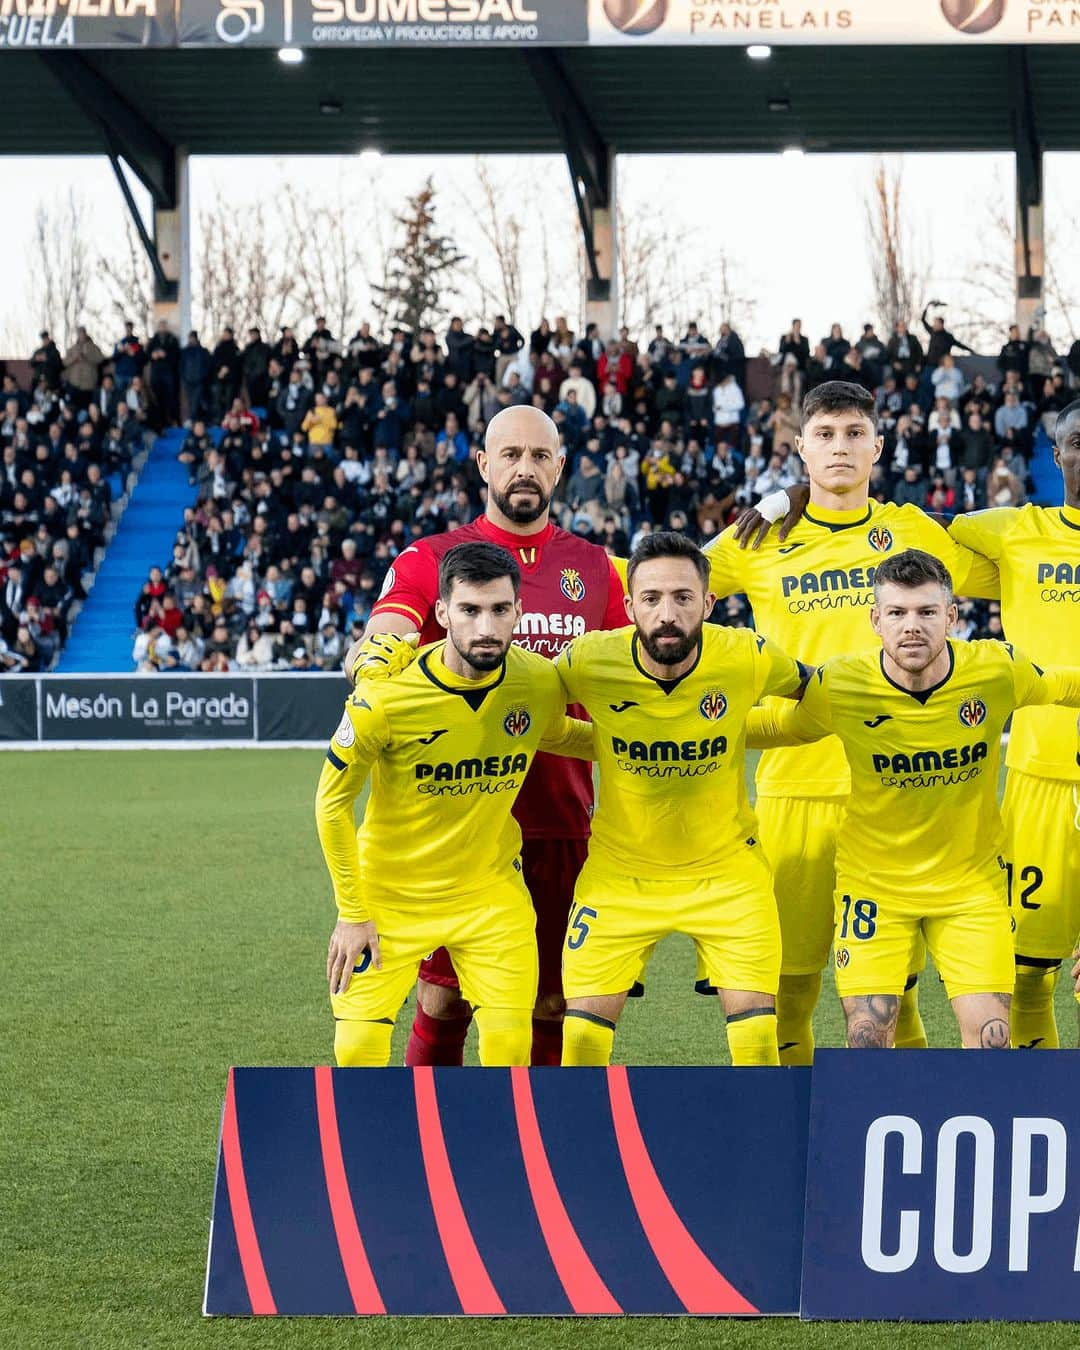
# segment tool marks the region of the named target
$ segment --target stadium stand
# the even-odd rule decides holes
[[[330,669],[365,623],[395,556],[411,539],[463,524],[483,508],[483,489],[474,458],[487,423],[501,408],[531,401],[559,423],[569,458],[554,510],[561,525],[623,554],[650,528],[675,528],[704,543],[762,494],[802,480],[794,443],[804,393],[826,379],[850,379],[875,393],[886,443],[872,493],[946,514],[1053,498],[1061,491],[1047,431],[1080,374],[1080,343],[1060,358],[1045,332],[1011,332],[996,359],[954,354],[963,344],[924,312],[920,336],[903,323],[885,340],[868,324],[852,343],[837,324],[813,347],[795,321],[774,352],[748,359],[738,334],[725,322],[713,341],[692,324],[677,338],[658,327],[640,347],[626,329],[606,342],[593,325],[577,336],[561,318],[523,334],[502,316],[470,333],[456,317],[440,341],[432,329],[376,335],[365,323],[348,342],[337,339],[321,319],[302,346],[288,327],[272,346],[253,328],[242,347],[227,327],[209,350],[193,332],[182,349],[163,327],[143,345],[130,323],[108,357],[82,330],[63,356],[45,334],[29,365],[29,390],[4,378],[0,499],[0,669],[46,669],[55,663],[73,619],[84,609],[62,662],[65,671],[135,668],[142,670]],[[962,636],[1000,632],[995,606],[964,604]],[[734,597],[717,608],[718,623],[748,623],[746,604]]]

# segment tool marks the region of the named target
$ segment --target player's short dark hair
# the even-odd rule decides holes
[[[709,562],[701,550],[685,535],[672,531],[660,531],[643,536],[631,555],[627,568],[627,589],[632,592],[634,576],[642,563],[658,558],[683,558],[692,562],[704,587],[708,588],[710,572]]]
[[[1080,413],[1080,399],[1075,399],[1059,412],[1055,422],[1054,435],[1055,444],[1059,443],[1066,433],[1068,423],[1072,416]]]
[[[801,413],[801,428],[805,429],[811,418],[820,413],[838,414],[855,411],[868,418],[876,431],[878,422],[875,397],[863,387],[850,381],[831,380],[817,386],[804,397]]]
[[[442,558],[439,568],[439,595],[445,604],[449,602],[454,583],[458,581],[474,585],[483,585],[507,576],[511,580],[515,597],[520,589],[520,569],[511,554],[499,545],[476,540],[454,546]]]
[[[883,584],[893,584],[905,588],[913,588],[932,583],[941,586],[950,602],[953,595],[953,583],[949,571],[939,559],[920,549],[907,549],[889,557],[876,568],[874,575],[875,598],[879,593],[879,587]]]

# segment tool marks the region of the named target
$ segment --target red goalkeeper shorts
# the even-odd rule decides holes
[[[576,882],[587,855],[588,841],[583,839],[545,839],[523,840],[521,857],[523,879],[532,899],[537,918],[536,927],[539,962],[538,998],[562,993],[561,970],[562,949]],[[446,948],[441,948],[420,966],[420,978],[428,983],[454,989],[460,987]]]

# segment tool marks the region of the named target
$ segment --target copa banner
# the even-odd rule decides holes
[[[813,1070],[802,1297],[803,1317],[830,1319],[1080,1321],[1080,1105],[1070,1053],[852,1052],[818,1051]]]
[[[588,37],[586,0],[180,0],[179,39],[182,46],[282,46],[427,47],[456,46],[509,47],[527,45],[585,44]]]
[[[809,1071],[756,1069],[318,1069],[237,1069],[230,1071],[223,1113],[204,1307],[207,1315],[450,1315],[796,1314],[798,1307]]]
[[[907,0],[889,3],[883,0],[590,0],[589,41],[592,45],[798,44],[903,44],[920,45],[1080,41],[1080,6],[1073,0]]]
[[[204,743],[239,746],[279,742],[325,745],[340,719],[347,686],[340,674],[287,672],[246,676],[189,674],[108,676],[86,675],[6,676],[0,680],[0,746],[85,746]]]

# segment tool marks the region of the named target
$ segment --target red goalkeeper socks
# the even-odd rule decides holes
[[[562,1056],[562,1021],[533,1019],[532,1024],[533,1037],[530,1062],[532,1066],[560,1066]]]
[[[406,1051],[405,1064],[410,1067],[423,1066],[441,1067],[462,1065],[464,1045],[472,1017],[441,1019],[431,1017],[418,1005]]]

